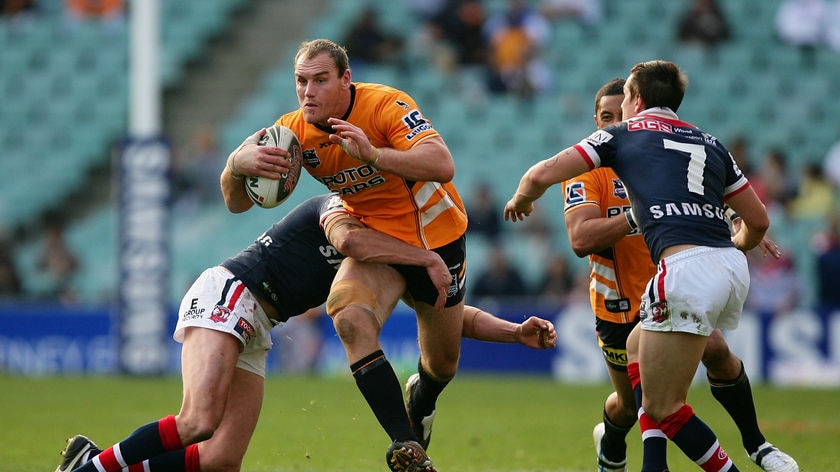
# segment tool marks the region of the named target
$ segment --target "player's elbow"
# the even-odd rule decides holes
[[[330,241],[337,251],[343,255],[359,260],[363,259],[361,250],[364,246],[360,232],[361,231],[343,229],[345,230],[337,231],[330,235]]]
[[[587,256],[593,252],[592,248],[590,245],[574,239],[570,239],[570,247],[577,257],[582,258]]]

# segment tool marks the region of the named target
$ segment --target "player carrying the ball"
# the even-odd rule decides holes
[[[377,266],[348,257],[340,266],[325,306],[344,346],[351,371],[359,389],[391,441],[385,460],[392,471],[431,471],[435,469],[426,452],[429,443],[437,398],[457,372],[464,307],[467,214],[461,198],[451,181],[455,170],[454,160],[443,139],[407,93],[385,85],[352,81],[348,55],[343,47],[325,38],[304,42],[293,60],[299,109],[281,116],[275,124],[287,126],[296,133],[303,147],[303,165],[310,174],[343,199],[346,210],[369,227],[417,247],[431,250],[442,256],[452,277],[444,303],[437,301],[437,290],[424,270],[404,265]],[[227,208],[233,212],[247,211],[253,204],[235,174],[271,177],[289,171],[286,150],[257,145],[262,131],[251,136],[232,156],[220,179]],[[401,385],[379,342],[380,330],[401,298],[416,311],[420,354],[417,373],[407,380],[407,407],[404,403]]]

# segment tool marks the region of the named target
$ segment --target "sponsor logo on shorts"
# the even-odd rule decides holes
[[[605,358],[607,362],[614,365],[621,366],[627,366],[628,361],[627,354],[626,350],[602,346],[602,351]]]
[[[209,320],[219,323],[226,323],[231,315],[231,310],[224,306],[218,305],[214,307]]]
[[[235,327],[234,326],[234,330],[242,336],[246,343],[255,335],[255,330],[252,324],[243,318],[239,318]]]
[[[191,301],[190,308],[181,315],[181,319],[186,321],[201,318],[205,312],[205,308],[201,307],[198,307],[198,299],[194,297]]]

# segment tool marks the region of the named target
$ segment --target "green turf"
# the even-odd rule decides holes
[[[599,418],[608,385],[584,386],[561,384],[546,378],[503,376],[480,376],[460,374],[441,397],[430,454],[440,471],[530,471],[581,472],[594,470],[591,430]],[[180,404],[180,380],[176,378],[57,377],[41,378],[8,377],[0,373],[0,472],[53,472],[67,436],[82,432],[104,447],[122,439],[140,425],[177,411]],[[256,472],[313,471],[365,471],[386,470],[383,457],[388,441],[349,378],[269,377],[262,415],[242,470]],[[803,472],[838,470],[837,447],[840,443],[840,416],[836,412],[840,391],[828,389],[783,389],[754,386],[762,429],[769,439],[796,457]],[[689,399],[698,413],[715,431],[741,471],[759,470],[745,458],[736,429],[705,387],[694,388]],[[637,428],[629,436],[630,471],[640,469],[640,447]],[[672,472],[699,470],[672,447],[669,451]]]

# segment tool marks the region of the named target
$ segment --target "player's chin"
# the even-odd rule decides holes
[[[327,126],[327,120],[329,117],[324,115],[320,113],[319,108],[312,106],[303,106],[302,109],[302,114],[305,122],[309,124],[318,124],[322,125]]]

